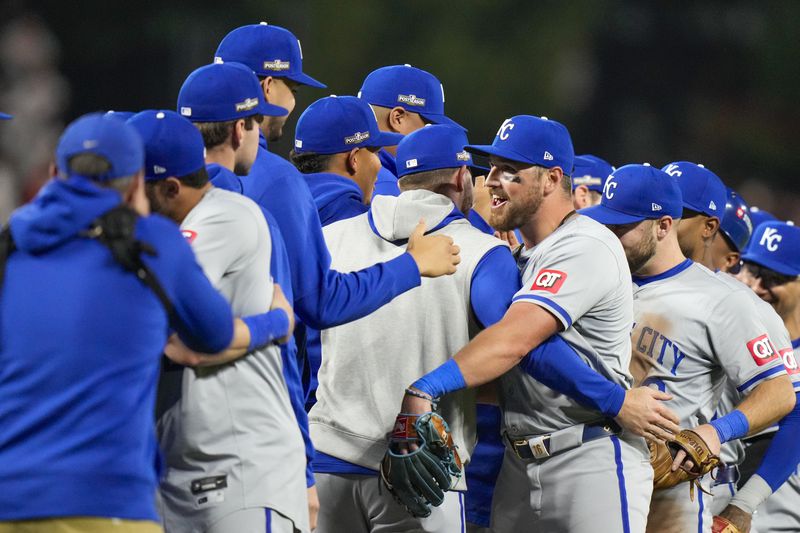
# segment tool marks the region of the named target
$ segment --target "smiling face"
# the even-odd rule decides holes
[[[523,226],[538,211],[543,199],[543,181],[542,176],[547,169],[492,156],[490,160],[492,167],[485,183],[491,194],[491,207],[489,223],[495,229],[501,231],[509,231]]]
[[[782,318],[786,318],[793,313],[800,303],[800,280],[796,277],[783,275],[750,261],[744,261],[741,269],[735,277],[746,284],[763,300],[771,305]]]

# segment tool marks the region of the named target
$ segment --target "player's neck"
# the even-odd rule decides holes
[[[634,274],[639,277],[647,277],[656,276],[668,271],[686,260],[678,244],[677,239],[668,240],[657,244],[658,247],[655,255],[641,268]]]
[[[784,321],[785,326],[792,340],[800,338],[800,306],[796,306],[793,310],[784,317],[782,317]]]
[[[207,149],[206,157],[205,159],[206,165],[217,164],[233,173],[235,166],[235,151],[234,151],[223,144],[218,147]]]
[[[528,220],[528,222],[519,228],[522,235],[524,244],[526,248],[531,248],[539,243],[552,233],[565,222],[574,211],[571,198],[554,198],[552,203],[548,205],[544,202],[533,216]]]

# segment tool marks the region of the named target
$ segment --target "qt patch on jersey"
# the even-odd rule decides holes
[[[780,356],[766,333],[747,342],[747,348],[753,358],[758,365],[762,366],[774,360]]]
[[[539,272],[535,277],[531,290],[542,290],[550,292],[554,294],[558,292],[563,284],[567,276],[567,274],[561,271],[545,269]]]
[[[195,239],[196,239],[197,235],[195,231],[183,229],[181,232],[183,236],[189,244],[192,244]]]
[[[788,348],[779,352],[779,354],[783,361],[785,367],[788,374],[792,375],[795,374],[800,373],[800,369],[792,349]]]

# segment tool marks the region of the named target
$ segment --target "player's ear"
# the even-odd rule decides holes
[[[348,172],[352,175],[356,174],[358,170],[360,162],[360,148],[353,148],[347,155],[345,162],[346,168]]]
[[[549,194],[560,189],[561,187],[561,180],[563,176],[563,170],[559,167],[554,167],[546,170],[548,171],[544,173],[544,193]]]
[[[677,231],[677,225],[675,225],[673,219],[668,216],[664,216],[656,221],[656,236],[659,240],[664,239],[675,227],[675,231]]]
[[[403,108],[398,106],[391,109],[388,115],[387,121],[389,126],[393,132],[398,132],[402,133],[404,125],[403,124],[407,117],[407,111]]]
[[[719,218],[715,217],[706,217],[704,222],[703,229],[703,238],[708,239],[713,238],[717,233],[719,229],[720,222]]]
[[[260,80],[261,85],[265,99],[268,99],[270,92],[274,87],[274,80],[272,76],[268,76]]]
[[[463,165],[455,171],[452,179],[451,180],[454,184],[457,192],[460,192],[464,190],[470,185],[472,184],[472,177],[470,172],[468,168],[464,165]],[[469,182],[469,185],[466,183]]]
[[[232,129],[231,136],[231,143],[234,150],[237,150],[242,143],[243,139],[245,135],[245,119],[239,119],[234,122]]]
[[[169,177],[161,182],[162,193],[169,199],[173,199],[180,194],[181,187],[181,183],[179,179],[175,177]]]
[[[724,271],[728,271],[740,262],[741,256],[739,252],[730,252],[725,255],[724,260]]]

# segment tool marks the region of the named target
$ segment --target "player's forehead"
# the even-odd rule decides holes
[[[528,163],[516,161],[493,155],[489,156],[489,161],[492,167],[496,167],[502,171],[506,171],[519,172],[524,170],[533,168],[534,165]]]

